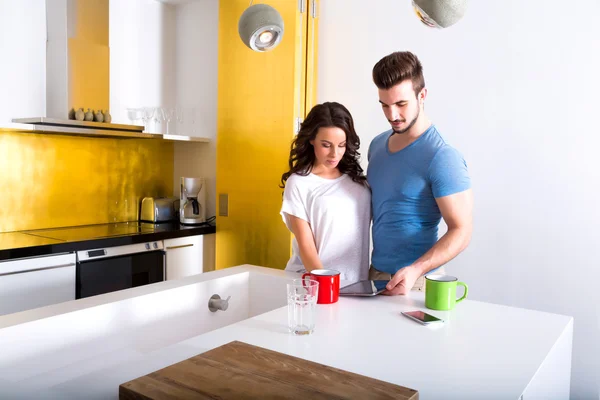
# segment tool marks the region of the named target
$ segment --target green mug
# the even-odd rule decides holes
[[[434,310],[439,310],[444,311],[453,309],[456,303],[458,303],[466,298],[468,293],[468,286],[463,282],[461,282],[455,277],[447,275],[425,275],[426,282],[425,297],[425,304],[427,308]],[[464,295],[458,299],[456,298],[457,286],[464,286]]]

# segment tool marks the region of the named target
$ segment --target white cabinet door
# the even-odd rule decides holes
[[[166,251],[166,279],[170,280],[182,278],[188,276],[199,274],[203,272],[203,235],[164,240],[164,247]]]
[[[76,257],[74,253],[14,260],[0,262],[0,315],[8,314],[72,300],[75,300],[75,289]]]

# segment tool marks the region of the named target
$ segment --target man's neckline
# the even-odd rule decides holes
[[[401,153],[406,150],[407,150],[412,147],[417,143],[432,130],[435,129],[435,124],[431,123],[428,128],[423,131],[416,139],[405,147],[399,150],[394,152],[390,151],[389,144],[390,139],[391,139],[394,134],[394,132],[392,129],[386,140],[386,151],[388,155],[395,155]]]

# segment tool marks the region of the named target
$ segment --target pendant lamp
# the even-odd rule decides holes
[[[249,7],[244,11],[239,20],[238,29],[240,37],[246,46],[255,51],[260,52],[270,51],[276,47],[282,39],[284,31],[284,24],[283,19],[279,12],[274,8],[266,4],[256,4]]]
[[[456,23],[464,16],[467,6],[467,0],[413,0],[412,2],[416,14],[425,25],[432,28],[446,28]]]

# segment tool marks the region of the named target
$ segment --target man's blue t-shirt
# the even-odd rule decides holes
[[[467,190],[471,185],[465,160],[459,152],[447,144],[432,124],[426,131],[407,147],[395,153],[390,153],[387,143],[393,131],[387,131],[374,138],[369,147],[367,177],[372,190],[373,225],[372,231],[373,243],[372,265],[379,271],[393,273],[404,267],[410,265],[430,249],[438,241],[438,226],[441,220],[441,214],[435,199]]]

